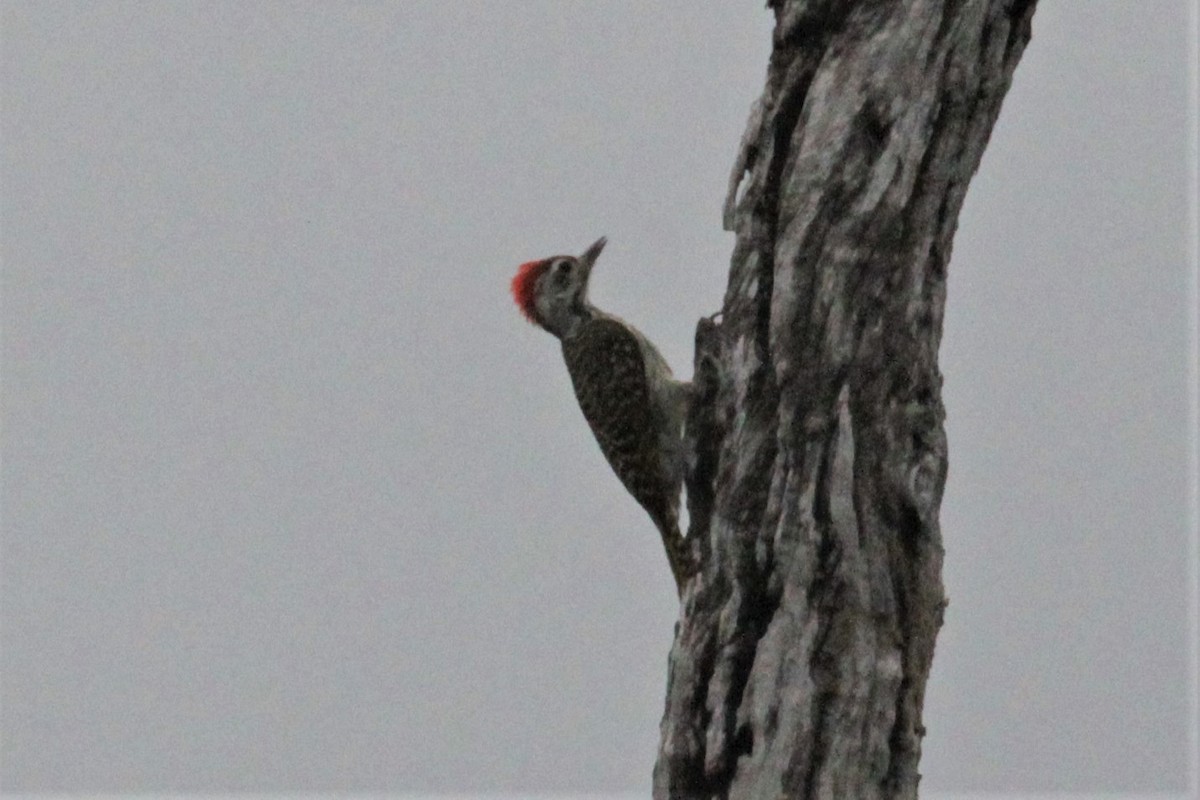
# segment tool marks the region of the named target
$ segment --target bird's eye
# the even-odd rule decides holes
[[[569,283],[569,277],[571,270],[571,262],[564,260],[557,262],[554,266],[554,282],[557,287],[565,288]]]

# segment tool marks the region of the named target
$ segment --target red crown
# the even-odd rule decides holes
[[[515,301],[523,315],[532,323],[540,324],[535,305],[535,291],[537,281],[549,266],[549,260],[529,261],[521,265],[511,282],[511,292]]]

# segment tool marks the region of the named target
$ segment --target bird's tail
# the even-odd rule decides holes
[[[698,566],[689,540],[685,539],[680,530],[677,516],[672,514],[661,520],[656,520],[656,525],[660,532],[668,560],[677,588],[677,594],[681,597],[686,584],[698,571]]]

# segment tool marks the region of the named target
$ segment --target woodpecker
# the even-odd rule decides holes
[[[691,552],[680,531],[678,518],[684,459],[683,430],[691,384],[675,380],[665,359],[641,332],[619,318],[598,309],[587,298],[590,273],[607,240],[603,236],[579,256],[561,255],[521,264],[511,283],[512,295],[524,317],[558,338],[578,403],[606,459],[627,490],[647,512],[660,532],[679,595],[696,570]]]

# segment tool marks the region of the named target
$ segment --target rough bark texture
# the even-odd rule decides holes
[[[731,182],[725,223],[738,233],[721,324],[703,320],[697,332],[696,381],[704,391],[690,414],[689,530],[704,569],[686,593],[670,661],[668,695],[653,786],[656,798],[914,798],[917,792],[924,691],[945,603],[941,579],[942,543],[938,515],[947,462],[938,364],[947,265],[958,214],[1030,31],[1034,0],[776,0],[774,43],[764,94],[755,105]]]

